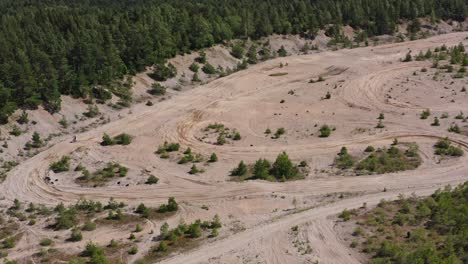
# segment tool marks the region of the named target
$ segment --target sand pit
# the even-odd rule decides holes
[[[452,122],[463,123],[453,118],[461,111],[468,114],[468,93],[459,91],[467,85],[466,78],[454,79],[448,73],[434,81],[435,69],[430,69],[430,61],[416,61],[405,63],[400,61],[410,49],[413,54],[443,45],[452,46],[461,42],[467,47],[466,33],[454,33],[411,42],[279,58],[252,66],[248,69],[214,81],[183,93],[175,94],[172,98],[149,107],[136,107],[129,115],[77,136],[77,143],[61,142],[31,158],[12,170],[0,189],[5,205],[17,197],[20,201],[55,205],[60,202],[69,204],[83,198],[106,202],[110,197],[134,206],[142,202],[149,206],[157,206],[172,196],[180,201],[182,210],[166,221],[171,224],[219,215],[224,225],[219,237],[205,242],[201,246],[165,259],[160,263],[307,263],[318,260],[322,263],[362,263],[363,257],[352,252],[341,239],[330,218],[345,208],[357,207],[366,202],[370,206],[385,198],[394,198],[400,193],[414,193],[424,195],[447,184],[456,184],[468,180],[468,156],[442,159],[434,154],[433,145],[440,138],[447,137],[467,151],[468,141],[466,135],[447,132]],[[362,152],[369,144],[378,147],[390,146],[395,137],[401,142],[418,143],[422,165],[415,170],[380,175],[340,176],[332,166],[334,158],[344,145],[352,153]],[[249,164],[262,157],[272,160],[285,150],[294,162],[306,161],[310,171],[304,180],[279,183],[260,181],[233,182],[228,173],[242,160]],[[55,174],[49,171],[49,164],[64,155],[71,155],[75,167],[79,162],[94,170],[107,161],[117,162],[129,168],[127,178],[111,180],[96,188],[79,186],[74,180],[78,175],[74,172]],[[205,171],[194,175],[188,174],[191,164],[177,164],[182,152],[174,153],[166,160],[153,153],[165,142],[179,143],[183,152],[188,147],[206,160],[215,152],[219,162],[196,164]],[[239,132],[242,137],[222,145],[215,144],[215,136],[203,139],[205,127],[214,123],[220,123]],[[22,227],[28,240],[10,254],[10,258],[27,257],[44,233],[33,227]],[[145,233],[137,244],[140,249],[139,254],[126,258],[128,262],[136,261],[154,244],[149,229],[157,232],[164,221],[148,220],[144,227]],[[131,145],[103,147],[99,144],[104,133],[114,136],[124,132],[134,137]],[[115,231],[101,231],[89,238],[103,243],[128,236]],[[335,129],[328,138],[320,138],[318,130],[324,123]],[[276,140],[264,133],[267,128],[274,131],[282,127],[287,132]],[[431,126],[432,118],[447,113],[450,118],[441,120],[441,126]],[[156,185],[143,184],[150,173],[160,180]],[[384,128],[376,128],[378,113],[385,113]],[[420,120],[421,111],[429,108],[433,114],[428,120]],[[59,246],[76,252],[83,244],[65,244]],[[291,234],[290,229],[296,225],[308,226],[299,234]],[[304,242],[305,252],[297,249],[293,242],[298,239]],[[46,177],[52,178],[54,183],[45,181]],[[428,72],[420,72],[423,67],[429,68]],[[324,80],[311,83],[320,77]],[[331,98],[324,99],[328,92]]]

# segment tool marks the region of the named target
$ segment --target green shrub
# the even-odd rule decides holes
[[[420,116],[420,119],[427,119],[431,114],[431,113],[429,109],[427,109],[423,111]]]
[[[275,161],[272,165],[271,171],[270,172],[276,179],[280,180],[284,180],[291,179],[297,176],[298,175],[298,171],[297,166],[295,166],[289,158],[289,157],[286,152],[283,152],[278,155]]]
[[[202,71],[206,74],[210,74],[208,75],[215,74],[217,72],[214,66],[209,63],[207,63],[203,66]]]
[[[10,134],[16,137],[21,135],[22,132],[21,131],[19,127],[15,125],[12,126],[12,131],[11,129]]]
[[[16,238],[12,236],[5,238],[2,242],[2,247],[5,249],[11,249],[15,247],[16,245]]]
[[[320,133],[319,137],[326,138],[324,137],[329,137],[331,134],[332,129],[327,125],[323,125],[320,129],[319,131]]]
[[[458,125],[456,124],[452,124],[448,129],[449,132],[460,134],[461,132],[461,131]]]
[[[241,136],[239,132],[236,132],[233,137],[233,140],[237,140],[236,141],[241,139]]]
[[[176,77],[177,71],[173,64],[169,63],[167,65],[160,63],[162,64],[159,64],[155,65],[154,70],[151,74],[148,74],[151,78],[157,81],[165,81],[168,79]]]
[[[270,175],[271,165],[269,161],[265,159],[259,159],[255,164],[253,170],[253,177],[256,179],[267,179]]]
[[[39,246],[43,246],[43,247],[52,245],[53,244],[53,240],[48,238],[45,238],[41,240],[39,244],[41,245]]]
[[[138,250],[136,246],[134,246],[130,248],[128,252],[130,255],[134,255],[138,253]]]
[[[55,173],[58,173],[68,171],[70,170],[70,157],[68,156],[63,156],[60,160],[51,164],[49,168]]]
[[[335,158],[335,163],[338,168],[343,169],[348,169],[354,166],[354,160],[353,158],[348,152],[346,148],[347,147],[342,147],[342,148],[339,154],[338,152],[338,157]]]
[[[450,156],[459,157],[464,155],[464,151],[459,147],[452,146],[452,145],[451,141],[447,138],[439,140],[434,146],[435,148],[435,154],[438,155],[445,155]]]
[[[24,111],[23,110],[20,116],[17,121],[20,124],[25,124],[29,123],[28,113]]]
[[[77,229],[73,229],[69,239],[69,241],[76,242],[81,241],[83,237],[82,238],[82,233]]]
[[[369,147],[365,147],[367,148],[363,151],[368,152],[374,152],[375,150],[376,149],[372,146],[367,146]]]
[[[125,133],[122,133],[118,135],[113,138],[111,138],[108,134],[104,133],[101,144],[103,146],[109,146],[117,144],[118,145],[129,145],[132,141],[133,137]]]
[[[93,118],[99,115],[100,113],[99,108],[95,105],[89,105],[87,108],[87,112],[84,112],[83,115],[89,118]]]
[[[230,174],[232,176],[243,176],[247,174],[247,167],[244,162],[245,161],[241,161],[236,168],[233,169]]]
[[[387,151],[377,151],[370,154],[366,158],[362,160],[356,165],[355,169],[358,171],[366,171],[372,173],[376,173],[381,174],[415,169],[421,164],[421,160],[418,154],[417,145],[412,145],[414,146],[410,146],[408,150],[404,152],[395,146],[391,146]]]
[[[167,252],[168,250],[168,246],[166,242],[165,241],[161,241],[158,246],[157,251],[160,252]]]
[[[349,221],[351,219],[351,215],[350,211],[349,211],[346,209],[345,209],[337,216],[340,218],[344,221]]]
[[[224,133],[220,133],[217,138],[217,144],[220,145],[224,145],[226,143],[226,139]]]
[[[116,143],[114,144],[123,145],[129,145],[132,141],[132,136],[129,135],[125,133],[123,133],[114,137],[113,140]]]
[[[153,184],[157,184],[159,180],[160,179],[153,175],[150,175],[145,183],[151,185]]]
[[[151,89],[147,91],[149,94],[157,96],[165,95],[166,93],[166,87],[165,87],[159,83],[154,83],[151,85]]]
[[[159,213],[174,212],[178,210],[178,205],[174,197],[170,197],[167,204],[163,204],[159,207],[158,211]]]
[[[103,134],[101,145],[103,146],[107,146],[114,145],[115,143],[112,139],[108,134],[104,133],[104,136]]]
[[[189,67],[189,68],[192,72],[197,73],[199,69],[199,65],[197,63],[193,62]]]
[[[210,157],[209,162],[214,163],[212,162],[217,162],[218,161],[218,157],[217,157],[216,153],[212,153]]]
[[[281,137],[282,135],[286,133],[286,130],[285,129],[281,127],[282,128],[278,128],[275,133],[274,136],[275,139],[277,139]]]
[[[288,55],[286,50],[284,46],[282,44],[280,48],[280,50],[279,48],[277,52],[280,57],[286,57]]]
[[[32,136],[32,142],[31,146],[34,148],[39,148],[43,146],[44,144],[39,134],[40,133],[34,132]]]
[[[180,145],[177,143],[171,143],[165,142],[164,145],[160,146],[156,152],[157,154],[161,154],[165,152],[171,152],[178,151],[180,149]]]
[[[193,164],[189,172],[189,174],[193,174],[191,175],[199,173],[200,171],[195,164]]]
[[[235,43],[237,44],[234,44],[231,51],[231,55],[236,58],[238,59],[242,59],[244,55],[245,51],[244,47],[239,43]]]

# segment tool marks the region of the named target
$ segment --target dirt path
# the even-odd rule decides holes
[[[195,250],[167,259],[162,263],[204,263],[213,256],[222,264],[232,251],[245,249],[249,243],[263,239],[271,242],[256,245],[255,250],[272,253],[264,260],[268,263],[301,262],[281,250],[285,243],[280,239],[291,226],[309,221],[313,226],[308,238],[317,245],[314,253],[321,263],[356,263],[360,262],[334,234],[333,226],[328,218],[344,209],[359,206],[366,201],[370,206],[383,198],[395,198],[400,192],[424,195],[446,184],[455,184],[468,179],[468,156],[440,162],[433,154],[432,146],[436,140],[447,136],[455,143],[468,149],[467,137],[447,132],[449,121],[442,121],[441,127],[430,127],[430,121],[419,120],[420,111],[435,105],[434,116],[447,111],[451,118],[461,111],[468,113],[468,95],[442,88],[451,85],[449,79],[435,84],[431,77],[421,74],[414,77],[411,75],[429,62],[400,63],[400,59],[411,49],[414,53],[444,44],[451,46],[462,42],[467,45],[466,33],[460,32],[411,42],[275,59],[177,95],[171,99],[147,108],[139,108],[126,117],[79,135],[77,143],[61,142],[28,160],[12,170],[0,188],[0,192],[9,204],[15,197],[22,201],[54,205],[59,202],[73,203],[82,198],[107,201],[110,197],[134,205],[141,202],[155,207],[172,195],[179,201],[197,205],[208,204],[214,208],[209,214],[219,213],[225,220],[230,217],[246,221],[251,229],[205,245]],[[407,142],[417,142],[421,147],[422,165],[418,170],[382,175],[347,177],[335,175],[329,168],[338,150],[345,145],[352,153],[362,151],[367,145],[388,146],[394,138]],[[65,178],[71,176],[52,175],[59,180],[52,185],[44,180],[49,174],[49,163],[84,148],[88,157],[101,157],[124,164],[136,171],[147,170],[161,179],[157,186],[136,183],[142,181],[136,173],[129,176],[129,186],[120,186],[114,183],[98,188],[84,188]],[[311,176],[302,181],[279,183],[256,181],[240,183],[228,181],[228,172],[241,160],[251,163],[259,158],[274,159],[280,151],[286,151],[296,161],[305,160],[310,164]],[[195,176],[187,174],[189,167],[158,158],[153,152],[165,141],[180,143],[183,149],[189,147],[195,152],[208,156],[215,151],[220,159],[216,164],[203,165],[207,172]],[[289,205],[272,200],[272,195],[305,199],[311,195],[323,195],[341,192],[358,192],[366,194],[284,217],[272,222],[275,208],[287,209]],[[243,140],[221,146],[213,145],[200,140],[203,127],[218,121],[240,132]],[[101,147],[99,143],[104,132],[113,135],[125,132],[134,136],[134,142],[128,146]],[[317,136],[318,125],[327,124],[337,127],[330,138],[322,139]],[[285,127],[288,133],[275,141],[264,134],[266,128],[274,129]],[[190,219],[204,217],[204,211],[192,209],[176,217]],[[385,113],[385,129],[375,129],[378,113]],[[255,204],[249,203],[249,197],[254,197],[266,210],[256,214]],[[141,243],[143,249],[149,249],[153,243],[150,237],[144,237]],[[324,74],[325,82],[312,83],[308,81]],[[454,91],[467,83],[462,80],[454,84]],[[280,71],[289,74],[276,77],[269,76]],[[320,99],[328,92],[332,93],[330,100]],[[110,236],[103,235],[102,240],[110,240]],[[411,95],[413,91],[421,96],[417,98]],[[443,98],[432,95],[446,93]],[[385,187],[389,192],[381,192]],[[153,228],[159,225],[150,223]]]

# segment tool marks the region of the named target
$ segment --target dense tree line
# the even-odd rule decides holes
[[[346,24],[365,30],[369,36],[394,32],[396,23],[401,19],[409,20],[424,16],[429,16],[445,19],[463,20],[466,16],[468,0],[272,0],[264,1],[242,0],[89,0],[82,1],[63,0],[2,0],[0,4],[1,15],[0,24],[0,122],[5,122],[8,116],[19,107],[33,109],[42,104],[50,112],[60,111],[60,93],[84,98],[95,96],[100,86],[110,86],[112,81],[143,70],[145,66],[161,62],[179,53],[185,53],[213,45],[229,39],[250,37],[255,39],[275,33],[284,34],[302,34],[307,37],[313,37],[317,30],[331,24]]]

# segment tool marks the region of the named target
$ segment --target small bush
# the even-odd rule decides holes
[[[130,255],[134,255],[138,253],[138,250],[136,246],[133,246],[133,248],[132,246],[128,252]]]
[[[199,65],[197,63],[193,62],[189,67],[189,68],[192,72],[197,73],[199,69]]]
[[[215,74],[217,72],[214,66],[209,63],[207,63],[203,66],[202,71],[206,74],[210,74],[208,75]]]
[[[451,141],[447,138],[439,140],[434,146],[435,148],[435,154],[438,155],[444,155],[458,157],[463,156],[464,154],[463,150],[461,148],[453,146],[452,145]]]
[[[29,123],[28,113],[24,111],[23,111],[17,121],[20,124],[25,124]]]
[[[158,246],[157,251],[160,252],[167,252],[168,250],[168,246],[166,242],[165,241],[161,241]]]
[[[48,238],[44,238],[46,239],[42,239],[39,244],[41,245],[39,246],[43,246],[43,247],[52,245],[53,244],[53,240]]]
[[[452,124],[448,129],[449,132],[460,134],[461,132],[461,131],[458,125],[456,124]]]
[[[209,162],[214,163],[212,162],[217,162],[218,161],[218,157],[217,157],[216,153],[212,153],[210,157]]]
[[[346,147],[342,147],[342,148],[339,154],[338,152],[338,156],[335,160],[335,163],[338,168],[342,169],[346,169],[350,168],[354,165],[354,161],[353,157],[349,154],[348,154]]]
[[[154,71],[150,74],[148,74],[151,78],[157,81],[165,81],[168,79],[176,77],[177,71],[174,65],[170,63],[166,64],[168,65],[160,64],[159,64],[154,67]]]
[[[217,144],[220,145],[224,145],[226,143],[226,139],[224,133],[220,133],[217,138]]]
[[[73,229],[71,235],[69,239],[69,241],[76,242],[81,241],[83,237],[82,238],[82,233],[77,229]]]
[[[149,94],[157,96],[165,95],[166,93],[166,87],[165,87],[159,83],[154,83],[151,85],[151,89],[147,91]]]
[[[247,167],[244,162],[245,161],[241,161],[236,168],[234,168],[231,172],[231,176],[245,176],[243,175],[247,174]]]
[[[337,216],[340,218],[344,221],[349,221],[351,219],[351,215],[350,211],[349,211],[346,209],[345,209]]]
[[[123,133],[118,135],[113,138],[111,138],[108,134],[104,133],[101,144],[103,146],[120,145],[130,145],[133,139],[129,134]]]
[[[329,137],[331,135],[331,131],[332,131],[330,127],[327,125],[323,125],[320,129],[319,131],[320,133],[319,137],[326,138],[324,137]]]
[[[16,137],[20,136],[22,132],[21,131],[19,127],[15,125],[12,126],[12,131],[11,129],[10,134]]]
[[[55,173],[58,173],[68,171],[70,170],[70,157],[68,156],[63,156],[59,161],[55,162],[50,165],[50,169]]]
[[[193,164],[189,172],[189,174],[193,174],[191,175],[199,173],[200,171],[195,164]]]
[[[431,114],[431,113],[429,109],[427,109],[423,111],[420,116],[420,119],[427,119]]]
[[[83,115],[89,118],[93,118],[99,115],[100,113],[100,112],[97,106],[95,105],[89,105],[87,109],[87,112],[84,112]]]
[[[115,144],[115,143],[112,139],[108,134],[104,133],[104,136],[103,134],[101,145],[104,146],[110,146]]]
[[[283,128],[278,128],[274,135],[274,138],[277,139],[279,138],[286,133],[286,130]]]
[[[163,204],[159,207],[158,211],[159,213],[174,212],[178,210],[178,205],[174,197],[170,197],[167,204]]]
[[[160,179],[153,175],[150,175],[145,183],[146,184],[152,185],[153,184],[157,184],[159,180]]]
[[[376,149],[372,146],[367,146],[369,147],[365,147],[367,148],[363,151],[368,152],[374,152],[375,150]]]
[[[236,141],[241,139],[241,136],[239,132],[236,132],[233,137],[233,140],[237,140]]]
[[[169,143],[165,142],[164,145],[160,146],[156,152],[157,154],[161,154],[167,152],[171,152],[178,151],[180,148],[180,144],[176,143]]]
[[[11,249],[15,247],[16,245],[16,238],[12,236],[5,238],[2,242],[2,247],[5,249]]]
[[[113,138],[113,142],[114,140],[115,144],[122,145],[129,145],[132,141],[133,137],[125,133],[122,133]]]

